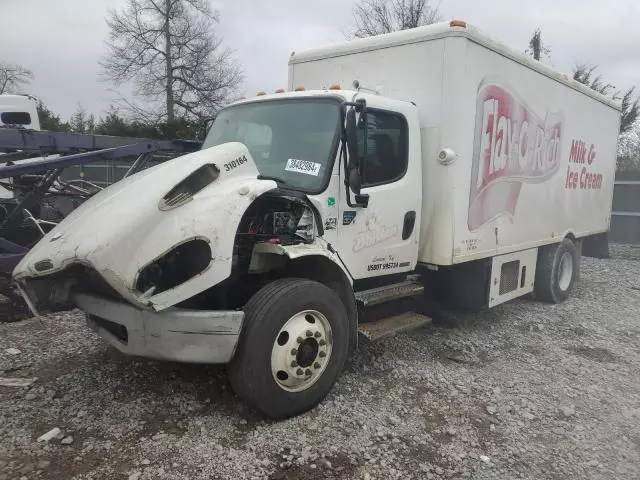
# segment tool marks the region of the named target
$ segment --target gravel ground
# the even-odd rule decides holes
[[[224,368],[165,363],[128,358],[109,348],[84,326],[81,315],[76,313],[0,326],[0,377],[38,378],[29,387],[0,387],[0,479],[84,478],[159,479],[207,478],[214,479],[270,478],[434,479],[445,478],[502,479],[640,479],[640,247],[614,247],[611,260],[584,259],[580,285],[570,300],[556,307],[522,299],[481,314],[456,316],[456,325],[434,325],[375,344],[362,344],[326,401],[308,414],[282,422],[264,421],[231,393]],[[57,426],[62,431],[58,437],[43,443],[36,439]]]

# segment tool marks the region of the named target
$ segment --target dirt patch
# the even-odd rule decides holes
[[[573,353],[580,356],[596,362],[613,363],[617,362],[618,359],[616,355],[604,348],[588,347],[577,347],[572,349]]]

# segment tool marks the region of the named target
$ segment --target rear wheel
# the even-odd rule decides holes
[[[559,303],[567,299],[578,278],[580,257],[575,244],[570,240],[565,238],[561,243],[554,245],[544,247],[540,249],[536,271],[535,286],[535,297],[544,301],[552,303]]]
[[[232,386],[238,395],[261,412],[272,418],[286,418],[306,411],[314,407],[328,394],[345,362],[348,354],[348,324],[346,311],[340,299],[331,289],[320,283],[304,279],[291,278],[278,280],[264,287],[253,296],[245,307],[245,323],[236,354],[228,368]]]

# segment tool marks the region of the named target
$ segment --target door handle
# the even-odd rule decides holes
[[[409,211],[405,213],[403,226],[402,237],[403,240],[407,240],[413,232],[415,224],[416,216],[416,211]]]

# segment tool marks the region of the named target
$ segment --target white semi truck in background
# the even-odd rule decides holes
[[[121,352],[184,362],[227,363],[232,385],[241,397],[268,416],[281,419],[310,409],[328,394],[356,341],[359,330],[372,337],[425,324],[429,320],[416,307],[424,295],[460,309],[483,309],[532,292],[541,301],[562,302],[577,282],[582,239],[609,230],[620,108],[608,99],[495,40],[463,22],[453,21],[293,54],[289,62],[289,91],[237,101],[220,111],[201,150],[131,176],[92,197],[46,235],[15,269],[14,276],[33,312],[44,313],[77,307],[86,312],[89,325]]]
[[[40,125],[36,101],[31,97],[24,95],[0,94],[0,128],[12,128],[17,127],[32,130],[40,130]],[[0,198],[6,199],[9,198],[14,198],[14,193],[3,186],[0,186]],[[0,163],[4,160],[0,151]],[[31,161],[41,159],[37,158]]]
[[[17,127],[33,130],[40,130],[40,125],[37,110],[37,102],[31,97],[24,95],[0,94],[0,128],[7,127]]]

